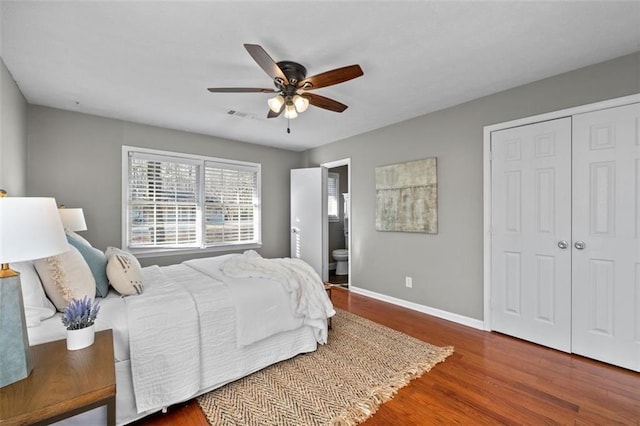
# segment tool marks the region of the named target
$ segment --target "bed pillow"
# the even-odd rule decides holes
[[[29,327],[37,326],[41,321],[51,317],[56,313],[56,308],[46,296],[39,277],[35,268],[31,261],[25,262],[15,262],[10,264],[10,268],[20,273],[20,279],[27,325]]]
[[[115,247],[110,246],[106,248],[105,254],[108,260],[113,256],[117,254],[122,254],[126,256],[130,256],[132,261],[137,267],[141,269],[141,265],[135,256],[129,252],[123,250]]]
[[[67,236],[72,238],[76,241],[85,245],[91,247],[91,244],[85,238],[74,232],[70,230],[66,229],[65,228],[65,232]]]
[[[130,253],[109,246],[106,252],[108,259],[106,271],[111,286],[122,295],[129,295],[142,294],[144,289],[141,266],[137,259]]]
[[[106,255],[101,251],[89,245],[83,243],[73,235],[67,234],[67,241],[78,250],[88,265],[95,280],[96,286],[96,297],[106,297],[109,289],[109,281],[106,273],[107,261]]]
[[[56,307],[58,311],[63,311],[66,306],[73,298],[77,299],[81,299],[86,296],[92,299],[95,297],[96,289],[96,285],[95,280],[87,263],[77,249],[73,245],[68,245],[69,250],[59,255],[33,261],[35,267],[42,282],[46,294]]]

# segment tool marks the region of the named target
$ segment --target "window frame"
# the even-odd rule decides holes
[[[340,174],[332,172],[327,172],[327,212],[328,222],[340,222]],[[335,195],[334,193],[337,212],[337,214],[333,215],[328,211],[330,204],[330,199],[333,195],[329,193],[329,186],[328,182],[330,178],[335,180]]]
[[[262,219],[261,164],[257,163],[212,157],[201,155],[122,145],[121,186],[121,247],[141,258],[148,257],[203,253],[209,252],[213,253],[222,251],[254,249],[262,247]],[[200,164],[200,168],[197,199],[197,222],[200,228],[197,232],[199,239],[199,245],[191,247],[143,247],[133,248],[128,246],[129,241],[128,237],[130,224],[128,215],[129,209],[129,159],[130,153],[137,153],[142,157],[152,157],[156,156],[160,159],[170,160],[174,159],[179,162]],[[230,165],[229,169],[256,171],[256,188],[254,208],[254,225],[255,239],[250,242],[236,242],[216,243],[206,247],[205,242],[204,207],[206,203],[204,194],[206,185],[204,181],[205,167],[207,163],[219,166]]]

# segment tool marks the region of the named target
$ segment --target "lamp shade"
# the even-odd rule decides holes
[[[268,104],[268,105],[271,110],[275,113],[279,113],[285,103],[285,98],[281,95],[279,94],[274,97],[267,100]]]
[[[64,228],[71,231],[86,231],[87,227],[84,216],[82,208],[63,208],[58,209],[59,214]]]
[[[284,117],[289,119],[293,119],[297,117],[298,115],[294,106],[293,103],[292,103],[285,105]]]
[[[26,197],[5,197],[0,199],[0,263],[7,263],[38,259],[55,255],[66,251],[68,247],[63,227],[54,198]]]
[[[308,108],[309,104],[309,100],[306,98],[297,94],[293,96],[292,101],[298,113],[302,113],[303,112]]]

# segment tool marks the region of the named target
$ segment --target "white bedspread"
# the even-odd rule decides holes
[[[229,286],[234,298],[237,316],[238,345],[246,345],[265,338],[278,332],[286,331],[299,327],[302,323],[315,329],[317,343],[325,344],[327,339],[327,318],[336,314],[324,288],[323,282],[312,267],[302,260],[289,258],[267,259],[261,257],[257,252],[250,250],[241,255],[229,255],[221,257],[189,260],[185,264],[212,277],[223,281]],[[277,316],[278,320],[273,322],[273,316]]]
[[[144,295],[125,297],[129,330],[131,369],[137,409],[138,413],[168,406],[172,403],[189,398],[200,389],[200,350],[199,321],[195,303],[189,292],[168,280],[157,265],[143,269],[145,288]]]
[[[199,391],[242,376],[251,366],[237,364],[237,349],[243,350],[262,340],[308,325],[318,343],[326,343],[327,333],[326,317],[336,314],[317,274],[304,262],[280,258],[271,263],[255,254],[224,256],[187,261],[182,264],[162,268],[155,266],[143,268],[145,291],[142,295],[124,298],[127,312],[132,380],[137,412],[141,413],[161,408],[192,398]],[[220,337],[230,332],[236,335],[230,341]],[[255,365],[263,365],[258,359]]]
[[[229,291],[235,310],[235,319],[236,340],[238,347],[246,346],[278,333],[295,329],[303,325],[303,319],[295,316],[290,308],[288,294],[278,282],[261,278],[231,278],[223,274],[222,267],[226,262],[241,255],[234,256],[223,256],[223,260],[216,257],[190,260],[183,263],[203,274],[223,282]]]

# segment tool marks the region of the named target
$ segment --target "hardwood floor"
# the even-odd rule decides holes
[[[349,276],[347,275],[337,275],[335,274],[335,270],[330,270],[329,273],[329,277],[328,282],[332,284],[335,284],[340,285],[346,287],[348,284],[349,280]]]
[[[453,345],[456,351],[447,360],[400,390],[394,399],[382,405],[374,416],[363,424],[369,426],[377,425],[488,424],[515,425],[566,424],[589,425],[640,425],[640,374],[577,356],[563,353],[496,333],[487,333],[352,293],[337,287],[331,294],[336,307],[352,312],[436,345]],[[138,423],[142,425],[208,425],[196,401],[183,406],[171,408],[168,414],[153,416]]]

